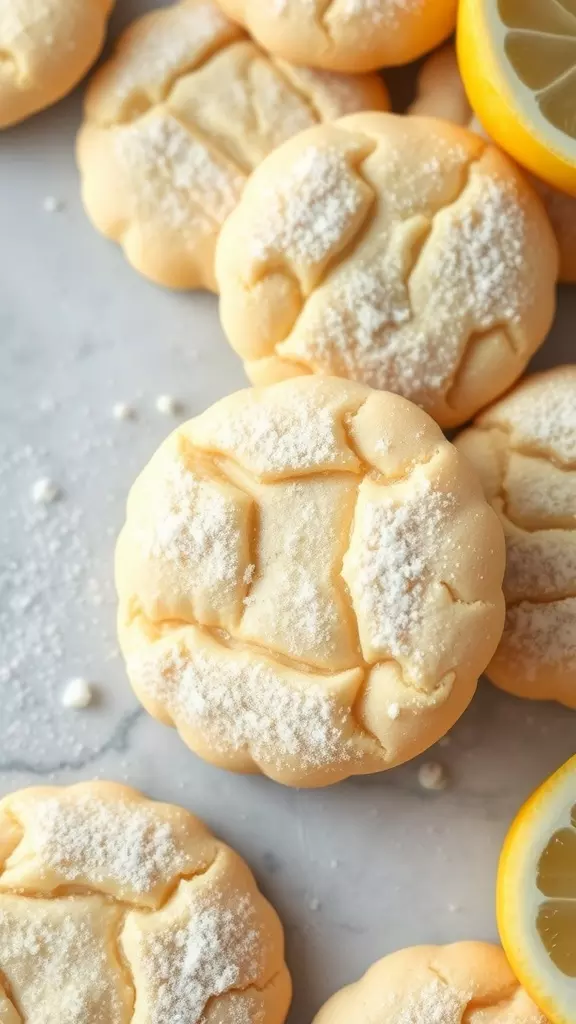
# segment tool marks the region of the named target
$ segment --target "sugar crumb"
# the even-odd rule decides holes
[[[31,496],[33,501],[37,504],[42,505],[46,505],[50,504],[60,497],[62,492],[60,486],[49,477],[41,477],[35,481],[31,489]]]
[[[94,695],[92,687],[88,681],[82,677],[77,677],[70,680],[62,691],[60,700],[63,707],[69,709],[80,710],[85,708],[92,702]]]
[[[445,789],[448,784],[448,776],[445,767],[437,762],[427,762],[419,766],[418,773],[418,781],[421,788],[430,791],[440,791]]]

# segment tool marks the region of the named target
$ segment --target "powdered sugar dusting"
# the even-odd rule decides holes
[[[205,1020],[204,1012],[209,1001],[217,998],[232,989],[258,983],[262,962],[262,940],[253,904],[248,896],[236,895],[228,904],[201,906],[185,923],[162,930],[142,931],[138,937],[138,956],[150,988],[147,1000],[147,1014],[157,1024],[199,1024]],[[240,1000],[225,1017],[233,1024],[252,1024],[254,1017],[241,1008],[245,1000]]]
[[[115,130],[115,151],[121,167],[129,176],[136,216],[144,221],[159,222],[169,228],[192,234],[197,229],[213,230],[214,224],[220,225],[236,205],[244,184],[244,176],[231,164],[184,128],[177,119],[164,112],[152,114],[128,126],[121,126]]]
[[[573,366],[560,368],[528,381],[505,399],[484,418],[486,423],[502,424],[510,428],[512,442],[522,447],[551,455],[566,465],[576,464],[576,371]]]
[[[472,999],[472,994],[468,995],[441,981],[437,978],[434,978],[419,991],[405,999],[394,995],[387,998],[390,1019],[396,1024],[461,1024],[462,1016],[468,1002]]]
[[[544,674],[547,669],[557,672],[561,669],[567,673],[576,672],[576,598],[571,597],[564,600],[540,604],[522,602],[507,609],[506,624],[504,634],[504,642],[511,652],[515,653],[522,660],[522,670],[528,680],[532,681]]]
[[[186,647],[173,643],[170,649],[158,653],[152,650],[128,660],[129,674],[146,692],[166,706],[173,715],[202,734],[214,749],[223,753],[249,750],[255,761],[285,769],[288,758],[295,760],[299,766],[318,767],[350,757],[345,736],[347,709],[340,708],[327,689],[310,674],[296,674],[249,650],[228,650],[213,642],[206,642],[202,646]]]
[[[49,1020],[64,1024],[84,1024],[88,1021],[120,1021],[128,1011],[128,997],[124,1003],[118,994],[126,989],[121,970],[107,955],[106,943],[114,934],[118,925],[119,912],[96,898],[83,899],[81,914],[73,903],[26,899],[2,895],[0,899],[0,940],[2,971],[12,988],[18,992],[18,1004],[24,1019],[31,1024],[44,1024]]]
[[[431,577],[431,566],[437,556],[440,539],[449,531],[453,500],[450,496],[437,491],[426,477],[419,476],[409,494],[403,495],[401,502],[384,493],[378,500],[366,501],[357,515],[352,546],[345,559],[345,571],[359,618],[364,622],[371,646],[377,651],[409,663],[417,671],[425,656],[421,643],[421,630],[425,616],[425,604]]]
[[[321,263],[335,247],[340,246],[346,233],[354,222],[363,203],[363,197],[343,153],[334,147],[320,148],[311,145],[304,149],[289,171],[276,186],[265,189],[262,196],[262,217],[258,223],[250,225],[249,247],[252,259],[264,262],[277,252],[288,260],[305,267]]]
[[[27,835],[41,862],[70,882],[87,880],[94,885],[110,882],[133,892],[147,893],[159,882],[163,883],[186,868],[186,858],[178,847],[172,827],[145,807],[119,802],[106,802],[93,796],[82,796],[72,800],[49,798],[35,805],[34,814],[27,822]]]

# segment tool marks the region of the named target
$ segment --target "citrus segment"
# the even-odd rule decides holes
[[[576,1024],[576,757],[574,757],[536,791],[519,813],[508,834],[500,861],[497,890],[498,922],[503,945],[513,970],[533,999],[553,1024]]]
[[[576,0],[461,0],[458,30],[458,48],[461,72],[471,105],[486,131],[517,160],[547,182],[569,193],[576,194]]]

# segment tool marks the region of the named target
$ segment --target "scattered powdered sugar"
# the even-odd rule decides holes
[[[46,505],[50,504],[60,496],[61,492],[59,485],[49,477],[40,477],[34,484],[31,489],[31,496],[33,501],[37,504],[42,504]]]
[[[256,473],[275,474],[353,465],[357,463],[349,449],[344,449],[337,435],[338,422],[334,410],[317,398],[312,388],[310,393],[290,389],[284,392],[280,388],[250,396],[242,406],[238,406],[233,412],[227,409],[219,417],[210,413],[197,421],[199,429],[195,433],[200,445],[204,443],[227,453]]]
[[[435,489],[426,477],[420,475],[415,478],[413,489],[399,502],[384,491],[379,499],[366,502],[357,516],[351,547],[346,557],[346,575],[359,616],[365,622],[371,646],[386,655],[408,661],[416,672],[426,653],[421,648],[421,630],[425,616],[425,604],[433,569],[449,527],[453,498]]]
[[[163,98],[163,92],[178,73],[191,70],[210,47],[220,39],[225,40],[230,32],[230,23],[222,11],[209,0],[199,3],[186,5],[181,3],[157,16],[148,31],[135,33],[129,46],[124,48],[122,58],[114,64],[114,90],[119,100],[123,101],[134,91],[153,87],[156,98]]]
[[[55,10],[53,0],[35,0],[34,4],[26,0],[17,0],[8,4],[3,4],[0,13],[0,33],[2,44],[2,49],[7,51],[18,48],[19,44],[23,43],[25,48],[24,52],[28,52],[30,45],[30,36],[37,38],[40,32],[44,33],[43,39],[48,45],[54,41],[51,31],[54,21]]]
[[[184,853],[178,848],[172,827],[145,807],[137,804],[106,801],[90,795],[68,800],[49,798],[34,805],[34,814],[27,822],[27,835],[41,862],[70,882],[87,880],[89,884],[96,885],[109,882],[136,893],[147,893],[158,883],[164,883],[185,869],[187,862]]]
[[[241,511],[232,498],[221,490],[215,481],[201,477],[186,468],[182,461],[173,462],[169,466],[161,486],[157,488],[157,502],[154,506],[152,529],[142,528],[138,535],[141,547],[146,556],[175,566],[187,591],[196,587],[211,595],[214,606],[219,607],[233,593],[243,575],[241,556],[243,548],[243,535],[241,531],[244,521]]]
[[[172,926],[163,931],[156,930],[142,931],[138,937],[138,955],[150,989],[147,1000],[147,1015],[157,1024],[202,1024],[208,1002],[234,989],[257,985],[262,967],[262,938],[253,904],[248,896],[237,894],[230,903],[204,906],[192,913],[189,920],[177,927]],[[241,1014],[241,992],[238,992],[238,1005],[233,1005],[232,1015],[225,1018],[233,1024],[251,1024],[255,1017]]]
[[[322,148],[310,145],[302,151],[286,175],[275,185],[262,190],[260,206],[262,213],[261,218],[250,226],[249,244],[251,258],[263,262],[276,253],[280,253],[294,263],[305,266],[321,263],[333,249],[340,246],[343,238],[356,219],[364,199],[344,154],[334,147]]]
[[[387,998],[386,1010],[390,1012],[390,1018],[396,1024],[461,1024],[463,1013],[472,996],[464,993],[443,982],[438,978],[434,978],[419,991],[405,998],[393,994]]]
[[[512,531],[509,527],[506,531],[506,569],[504,591],[508,601],[513,602],[522,599],[537,601],[568,596],[573,591],[576,578],[576,532],[550,529],[532,532]]]
[[[115,150],[121,166],[129,176],[136,217],[160,223],[171,229],[187,232],[198,230],[213,230],[213,225],[220,225],[236,205],[245,181],[244,175],[215,150],[193,135],[172,115],[165,112],[151,114],[127,126],[115,128]]]
[[[392,28],[399,20],[399,14],[415,14],[423,11],[426,0],[343,0],[338,6],[338,12],[351,19],[368,16],[375,26],[385,25]]]
[[[519,447],[551,454],[564,464],[576,464],[576,369],[571,366],[554,370],[526,382],[500,403],[485,419],[486,424],[503,425],[511,430],[511,442]]]
[[[63,200],[51,195],[47,195],[43,201],[43,208],[46,213],[54,213],[61,212],[64,208],[65,205]]]
[[[166,394],[161,394],[156,398],[155,405],[157,411],[164,415],[171,416],[176,416],[181,410],[181,403],[173,396]]]
[[[119,421],[125,421],[133,419],[136,417],[136,412],[133,406],[126,402],[121,401],[114,404],[112,408],[112,414],[113,418]]]
[[[502,652],[509,650],[521,660],[522,670],[530,682],[541,677],[548,670],[562,670],[567,673],[576,671],[576,598],[572,597],[563,600],[541,604],[522,602],[507,609],[505,630],[501,647]]]
[[[400,706],[397,702],[393,702],[388,706],[387,710],[387,714],[390,720],[396,720],[400,717],[401,711]]]
[[[86,679],[81,677],[77,677],[70,680],[62,692],[60,700],[63,707],[68,709],[79,710],[83,709],[89,706],[93,699],[93,689]]]
[[[107,954],[107,945],[117,929],[120,915],[117,909],[102,904],[101,900],[84,900],[80,914],[74,902],[28,899],[1,895],[0,900],[0,939],[2,972],[12,989],[18,993],[18,1007],[24,1020],[32,1024],[45,1024],[48,1020],[64,1024],[83,1024],[94,1019],[108,1022],[126,1019],[128,995],[124,1006],[118,994],[126,988],[122,971]]]
[[[255,761],[284,769],[288,758],[305,767],[320,767],[353,756],[344,732],[347,724],[347,713],[330,694],[317,677],[309,673],[297,674],[249,651],[229,650],[212,642],[201,649],[174,645],[159,654],[153,648],[145,654],[128,659],[129,676],[150,695],[161,702],[175,718],[193,727],[217,750],[223,753],[249,750]]]

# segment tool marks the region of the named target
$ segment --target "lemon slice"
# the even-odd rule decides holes
[[[503,945],[513,970],[534,1001],[553,1024],[576,1024],[576,758],[575,756],[537,790],[520,811],[509,832],[502,852],[498,874],[497,897],[498,924]]]
[[[576,195],[576,0],[461,0],[458,24],[458,54],[461,73],[470,103],[487,133],[516,159],[539,177],[562,190]]]

